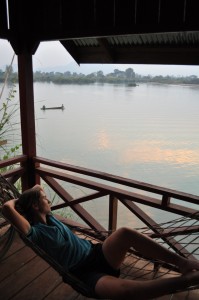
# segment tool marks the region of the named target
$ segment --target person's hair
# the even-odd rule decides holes
[[[40,196],[41,186],[38,185],[34,186],[34,187],[23,192],[16,202],[16,209],[23,215],[31,222],[32,222],[33,213],[33,209],[32,208],[33,204],[38,204],[39,202]]]

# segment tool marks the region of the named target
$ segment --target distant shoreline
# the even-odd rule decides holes
[[[79,73],[67,71],[63,73],[59,72],[45,72],[37,71],[33,73],[33,78],[34,82],[52,82],[56,84],[79,84],[77,85],[86,84],[102,83],[115,84],[119,84],[131,86],[136,86],[142,83],[162,84],[187,85],[199,85],[199,79],[196,75],[184,76],[186,77],[178,76],[164,76],[160,75],[156,76],[146,75],[140,75],[136,73],[133,68],[128,68],[124,71],[116,69],[112,72],[105,75],[102,70],[97,71],[86,75],[82,73]],[[18,82],[18,73],[13,71],[9,75],[8,82]],[[5,82],[6,73],[5,71],[0,70],[0,82]]]

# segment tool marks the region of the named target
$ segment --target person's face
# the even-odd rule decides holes
[[[39,207],[40,212],[47,214],[51,211],[51,203],[48,199],[44,191],[42,189],[40,192]]]

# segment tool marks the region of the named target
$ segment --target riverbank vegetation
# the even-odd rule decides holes
[[[10,86],[9,94],[8,97],[4,100],[2,100],[2,102],[0,106],[0,160],[9,159],[7,158],[13,157],[17,153],[21,146],[21,145],[22,144],[18,143],[17,138],[21,135],[18,131],[18,122],[16,116],[18,113],[18,104],[14,102],[14,99],[16,91],[14,84],[11,88]]]
[[[87,74],[72,72],[67,71],[63,73],[59,72],[46,72],[38,71],[34,72],[34,82],[51,82],[57,84],[90,84],[99,83],[120,84],[132,86],[135,86],[140,83],[149,83],[172,84],[184,84],[199,85],[199,79],[196,75],[192,75],[184,77],[166,75],[168,76],[157,75],[159,76],[146,75],[142,75],[136,74],[132,68],[128,68],[124,71],[116,69],[111,73],[105,75],[102,70],[85,75]],[[12,70],[10,71],[9,80],[11,82],[18,82],[18,73]],[[4,71],[0,70],[0,82],[4,82],[5,78],[6,70]]]
[[[21,142],[21,135],[19,131],[19,119],[18,115],[19,111],[19,105],[15,99],[16,89],[15,82],[18,81],[13,79],[14,77],[18,77],[13,71],[12,64],[14,59],[14,55],[11,62],[10,66],[7,66],[5,72],[3,72],[3,77],[1,77],[2,86],[0,92],[0,160],[7,159],[16,155],[20,151],[21,145],[20,140]],[[8,93],[4,94],[4,89],[7,84],[9,84]],[[10,168],[1,168],[1,171],[6,171]],[[0,71],[0,72],[2,76],[2,72]]]

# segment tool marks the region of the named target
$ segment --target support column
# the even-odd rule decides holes
[[[35,121],[34,102],[33,79],[32,54],[27,53],[23,53],[18,55],[18,63],[19,85],[20,104],[21,122],[22,144],[23,154],[27,155],[28,158],[26,166],[26,172],[22,178],[22,190],[29,188],[38,183],[38,179],[36,179],[33,158],[36,154],[36,142]]]

